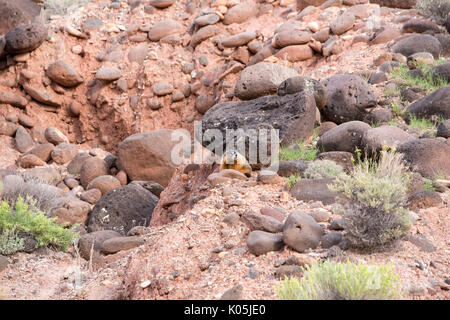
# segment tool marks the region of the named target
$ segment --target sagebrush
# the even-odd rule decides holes
[[[382,300],[395,299],[401,297],[400,284],[398,274],[394,272],[392,264],[372,265],[366,265],[361,262],[358,264],[348,262],[344,263],[338,263],[330,261],[326,261],[322,263],[316,263],[310,266],[303,267],[305,274],[300,281],[295,278],[285,278],[276,289],[277,296],[283,300]]]
[[[54,208],[59,207],[62,203],[63,199],[62,195],[64,192],[60,189],[47,183],[39,178],[21,175],[8,175],[3,180],[4,182],[1,188],[0,192],[2,200],[6,200],[10,205],[14,205],[17,201],[19,197],[24,199],[27,198],[33,198],[35,202],[34,205],[39,209],[45,212],[49,212]]]
[[[50,10],[57,14],[66,14],[77,8],[82,5],[87,3],[91,1],[89,0],[43,0],[42,5],[45,9]]]
[[[23,200],[23,198],[19,197],[13,208],[7,201],[2,201],[0,205],[0,231],[4,233],[12,230],[23,231],[32,234],[37,243],[38,246],[46,246],[51,245],[57,249],[65,251],[71,245],[73,241],[78,235],[75,229],[78,225],[74,225],[70,228],[67,228],[67,225],[56,224],[57,217],[50,218],[45,215],[46,214],[35,207],[32,199]]]
[[[393,246],[408,233],[411,226],[411,217],[409,211],[404,208],[407,198],[408,187],[411,175],[403,161],[402,155],[385,149],[381,153],[378,162],[366,158],[356,165],[351,175],[342,175],[336,178],[336,182],[328,188],[343,195],[345,212],[343,218],[345,231],[344,237],[352,248],[371,251],[385,250]]]
[[[447,17],[450,11],[450,0],[417,0],[416,7],[422,15],[435,19],[438,23],[442,24]]]
[[[15,253],[24,249],[24,239],[23,239],[18,236],[16,228],[15,227],[10,229],[5,229],[2,231],[0,231],[0,254],[5,255],[10,255]]]
[[[339,175],[344,174],[343,168],[341,166],[330,160],[316,160],[318,161],[311,162],[308,167],[304,173],[304,177],[310,179],[321,179],[337,177]]]

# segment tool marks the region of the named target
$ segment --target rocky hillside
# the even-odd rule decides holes
[[[325,261],[376,264],[391,263],[399,277],[400,299],[449,299],[450,129],[450,3],[440,11],[421,6],[423,1],[355,0],[203,0],[74,0],[71,8],[58,7],[51,1],[0,1],[0,76],[0,191],[3,204],[0,210],[0,299],[279,299],[275,289],[285,275],[303,279],[304,267]],[[178,164],[172,161],[172,152],[178,143],[171,139],[176,129],[183,129],[197,152],[212,158],[207,142],[194,138],[194,124],[201,119],[202,133],[215,128],[225,136],[227,129],[279,129],[280,159],[276,172],[256,162],[250,177],[233,169],[221,170],[217,164],[195,163],[195,153]],[[43,243],[43,235],[16,219],[14,229],[6,221],[22,210],[15,200],[20,196],[32,202],[22,211],[53,218],[53,241]],[[381,212],[391,216],[396,229],[378,230],[386,225],[370,220]],[[355,192],[346,193],[329,187],[334,183],[344,183]],[[379,174],[363,168],[370,161],[379,162]],[[399,155],[403,165],[393,161],[382,167],[389,155]],[[70,247],[59,246],[58,237],[69,237]],[[360,250],[369,244],[377,243],[377,250]]]

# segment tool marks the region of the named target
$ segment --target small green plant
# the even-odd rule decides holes
[[[85,4],[91,1],[89,0],[43,0],[42,5],[45,9],[53,11],[54,13],[62,15],[70,12],[84,4]]]
[[[435,65],[442,64],[444,60],[440,59],[436,61],[432,66],[423,64],[425,63],[419,62],[419,67],[422,71],[424,76],[422,77],[414,77],[408,73],[409,69],[406,65],[401,65],[393,69],[391,73],[392,77],[396,78],[400,78],[405,80],[404,86],[412,87],[411,86],[419,87],[425,90],[427,94],[429,94],[439,89],[448,85],[449,83],[447,80],[440,76],[433,77],[432,67]]]
[[[57,218],[50,218],[45,215],[44,212],[38,210],[34,205],[32,199],[27,199],[27,201],[19,197],[13,209],[7,201],[2,201],[0,205],[0,229],[3,233],[12,231],[9,230],[21,230],[29,233],[33,235],[39,246],[45,246],[52,245],[61,250],[65,251],[72,243],[74,239],[79,235],[75,232],[76,224],[70,228],[66,228],[67,225],[61,225],[56,223]]]
[[[422,133],[429,130],[436,130],[437,127],[437,123],[425,118],[419,118],[414,115],[410,115],[412,116],[409,116],[409,128],[411,129],[415,129]]]
[[[292,175],[287,178],[286,177],[286,182],[289,189],[291,189],[297,182],[301,180],[301,177],[297,175]]]
[[[308,167],[304,173],[304,177],[310,179],[318,179],[331,178],[336,177],[344,173],[343,169],[341,166],[330,160],[318,160],[310,163]]]
[[[450,11],[450,0],[418,0],[416,4],[416,8],[423,16],[430,17],[434,19],[439,23],[443,23],[447,17],[447,16]]]
[[[438,191],[438,189],[434,186],[434,182],[432,180],[428,179],[424,179],[424,189],[427,190],[434,191]]]
[[[400,284],[398,274],[394,272],[392,264],[372,265],[366,265],[362,263],[356,264],[348,262],[344,263],[337,263],[328,260],[320,264],[316,263],[303,269],[306,273],[300,281],[295,278],[285,278],[278,286],[275,290],[279,298],[283,300],[382,300],[395,299],[401,297]]]
[[[384,94],[387,96],[398,96],[400,95],[400,91],[397,87],[395,88],[391,88],[389,87],[385,89]]]
[[[411,217],[408,210],[403,207],[406,202],[406,196],[411,175],[403,161],[402,155],[383,148],[380,154],[378,163],[371,159],[365,159],[355,166],[351,175],[342,175],[336,178],[336,183],[329,185],[330,190],[340,193],[343,197],[345,212],[343,216],[345,231],[344,237],[351,247],[366,251],[375,251],[384,250],[393,246],[408,233],[411,226]]]
[[[396,101],[392,103],[391,106],[392,111],[395,116],[402,116],[404,112],[404,110],[400,107],[400,103]]]
[[[280,156],[279,154],[280,161],[299,160],[305,160],[310,161],[314,160],[319,152],[315,146],[311,145],[305,145],[305,144],[301,142],[296,145],[297,146],[291,147],[284,147],[280,148]]]
[[[24,239],[20,238],[17,234],[16,228],[14,227],[12,228],[3,230],[0,234],[0,254],[5,255],[10,255],[15,253],[24,249]]]
[[[399,125],[399,123],[395,120],[390,120],[388,123],[388,125],[398,127]]]

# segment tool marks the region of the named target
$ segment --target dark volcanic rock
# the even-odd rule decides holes
[[[290,191],[292,196],[299,200],[306,201],[306,202],[311,200],[316,201],[320,201],[324,204],[329,204],[334,203],[337,195],[336,193],[329,190],[328,185],[333,183],[334,179],[331,178],[327,179],[302,179],[294,185]]]
[[[450,85],[445,87],[441,88],[426,96],[410,105],[406,110],[405,115],[407,119],[409,115],[414,115],[419,118],[427,118],[429,119],[434,116],[440,116],[446,119],[450,119]]]
[[[100,200],[94,207],[90,215],[87,226],[89,232],[103,230],[114,230],[125,236],[129,230],[135,226],[149,226],[153,211],[159,199],[149,191],[136,184],[130,184],[119,188],[111,190],[104,194]]]
[[[413,54],[420,52],[428,52],[432,54],[436,60],[441,53],[442,49],[441,43],[434,37],[430,35],[426,34],[416,34],[402,39],[397,42],[392,48],[393,52],[400,53],[407,57]]]
[[[5,49],[8,53],[13,54],[17,54],[29,52],[34,50],[41,45],[47,36],[47,29],[43,25],[39,24],[25,24],[17,27],[8,32],[5,36],[6,44]]]
[[[450,175],[450,146],[448,143],[435,139],[413,139],[415,140],[408,141],[400,145],[397,150],[400,153],[402,153],[405,160],[412,170],[419,172],[423,177],[434,178],[441,174]]]
[[[304,92],[296,94],[283,96],[265,96],[251,101],[233,102],[225,102],[217,104],[207,111],[202,120],[202,134],[209,129],[218,129],[222,132],[222,136],[216,144],[223,147],[226,143],[226,129],[243,129],[244,133],[241,138],[249,139],[253,143],[257,138],[257,134],[252,136],[250,129],[279,129],[280,144],[287,145],[298,141],[302,141],[312,136],[315,117],[315,110],[316,108],[314,96],[309,93]],[[211,144],[204,137],[202,142],[205,147]],[[201,141],[197,134],[196,139]],[[269,145],[267,150],[271,151]],[[218,151],[220,154],[220,146]],[[270,131],[268,135],[270,138]]]
[[[340,124],[348,121],[357,120],[361,120],[362,121],[367,114],[367,109],[375,107],[377,103],[376,97],[371,88],[371,86],[360,77],[356,75],[344,74],[337,74],[325,80],[324,84],[328,93],[328,98],[325,106],[322,111],[323,116],[328,120]]]

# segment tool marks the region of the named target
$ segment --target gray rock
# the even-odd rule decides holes
[[[356,20],[355,16],[350,12],[346,11],[331,22],[330,27],[331,31],[335,34],[337,35],[341,35],[353,28],[354,24]]]
[[[314,94],[316,105],[319,110],[323,108],[327,101],[328,94],[325,86],[318,81],[312,78],[303,76],[299,76],[290,78],[282,82],[278,88],[277,93],[279,96],[283,96],[287,94],[292,94],[300,92],[307,91]]]
[[[321,238],[323,234],[323,230],[319,224],[310,216],[299,211],[294,211],[287,218],[283,228],[283,239],[284,243],[293,249],[298,252],[303,252],[309,249],[315,249],[319,245]]]
[[[340,124],[348,121],[359,120],[363,120],[367,113],[366,109],[374,108],[378,102],[369,84],[360,77],[355,75],[345,74],[337,74],[325,80],[324,84],[328,93],[327,103],[323,109],[322,114],[326,120]]]
[[[257,230],[250,233],[247,239],[247,245],[250,252],[251,253],[257,256],[264,254],[271,251],[278,251],[283,249],[284,245],[283,240],[281,235],[266,232]]]
[[[34,50],[40,46],[47,37],[48,33],[46,28],[41,24],[22,24],[11,30],[5,35],[5,51],[11,54],[19,54],[29,52]]]
[[[116,68],[112,68],[102,67],[96,73],[95,78],[99,80],[107,81],[111,81],[118,80],[122,75],[122,71]]]
[[[152,89],[154,94],[158,96],[162,96],[167,95],[172,93],[174,88],[173,87],[172,85],[168,83],[163,81],[164,82],[159,82],[154,85],[153,85]]]
[[[338,232],[331,232],[322,237],[322,240],[321,244],[322,248],[328,249],[334,246],[339,244],[342,240],[342,233]]]
[[[33,140],[31,136],[23,126],[18,126],[18,127],[15,133],[15,140],[17,149],[22,153],[24,153],[30,150],[33,146]]]
[[[449,119],[440,123],[437,129],[437,136],[440,137],[449,138],[450,136],[450,119]]]
[[[411,169],[420,173],[424,177],[434,179],[438,174],[450,175],[450,146],[448,143],[435,139],[417,139],[408,141],[402,144],[398,147],[397,151],[402,154],[405,160]]]
[[[250,229],[251,231],[258,230],[270,232],[274,233],[281,232],[283,227],[283,224],[274,218],[249,210],[246,210],[242,216],[242,219]]]
[[[91,254],[91,249],[100,253],[103,242],[111,238],[114,238],[122,236],[118,232],[111,230],[102,230],[82,235],[79,240],[78,245],[80,256],[86,260],[90,260]]]
[[[243,287],[241,284],[238,284],[234,286],[225,291],[221,297],[220,300],[238,300],[240,299],[242,295]]]
[[[414,139],[408,133],[397,127],[386,125],[374,128],[371,128],[364,133],[362,140],[362,144],[367,149],[369,153],[374,153],[378,152],[382,150],[385,145],[391,148],[397,148],[397,146],[409,140]]]
[[[130,236],[124,237],[120,236],[118,237],[110,238],[104,241],[101,246],[101,252],[107,254],[112,254],[116,253],[120,251],[129,250],[136,247],[143,245],[145,243],[144,239],[143,239],[138,236]]]
[[[432,119],[434,116],[441,117],[448,119],[450,118],[450,85],[439,89],[419,100],[410,105],[406,110],[405,120],[408,120],[409,116],[413,115],[419,118],[425,118]]]
[[[246,68],[242,71],[236,84],[234,92],[237,97],[242,100],[248,100],[257,98],[262,96],[274,94],[276,93],[280,84],[285,80],[292,77],[298,76],[298,73],[294,69],[276,64],[264,62],[261,62]]]
[[[437,60],[442,51],[442,47],[439,41],[434,37],[430,35],[426,34],[416,34],[402,39],[397,42],[392,48],[393,52],[400,53],[407,57],[415,53],[422,52],[428,52],[432,54]]]
[[[318,148],[326,152],[331,151],[344,151],[353,153],[357,148],[362,150],[363,148],[362,139],[365,133],[370,129],[371,129],[370,125],[360,121],[351,121],[342,124],[328,131],[323,135],[322,135],[317,143]]]
[[[302,179],[298,182],[291,188],[290,192],[292,196],[299,200],[306,201],[320,201],[324,204],[329,204],[334,203],[337,195],[336,193],[329,190],[328,185],[333,183],[334,179],[330,178],[326,179]]]

